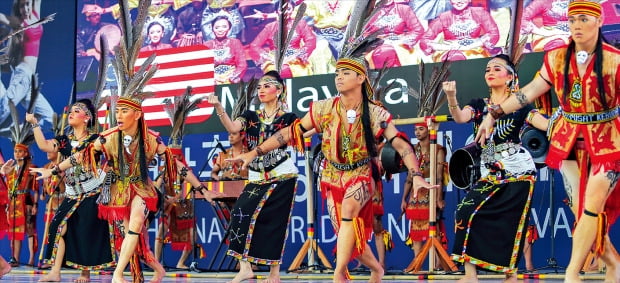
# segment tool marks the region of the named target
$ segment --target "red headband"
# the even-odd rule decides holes
[[[574,1],[569,3],[568,10],[568,16],[572,16],[574,15],[581,14],[588,15],[596,17],[600,17],[602,9],[600,3],[592,1]]]
[[[415,125],[416,129],[417,127],[421,127],[428,128],[428,127],[427,123],[416,123]]]
[[[18,144],[15,144],[14,148],[16,149],[20,149],[29,153],[29,149],[28,146],[25,145],[20,143],[16,143]]]

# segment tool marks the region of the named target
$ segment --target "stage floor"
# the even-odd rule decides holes
[[[226,282],[233,278],[236,273],[230,272],[198,272],[178,271],[169,270],[163,281],[167,283],[176,282]],[[462,274],[425,274],[413,275],[403,274],[397,271],[389,271],[383,278],[385,282],[454,282],[460,278]],[[4,276],[0,281],[9,282],[37,282],[41,275],[47,272],[27,267],[18,267],[13,269],[10,273]],[[315,283],[322,282],[331,282],[331,273],[290,273],[282,272],[281,277],[283,282]],[[555,282],[563,282],[564,274],[558,273],[554,270],[541,270],[534,274],[519,274],[519,278],[523,282],[532,283]],[[111,272],[104,271],[102,272],[93,272],[91,278],[91,282],[110,282],[111,278]],[[481,282],[503,282],[503,276],[498,274],[482,273],[479,276]],[[75,270],[68,270],[63,270],[61,282],[72,282],[80,274]],[[594,282],[603,281],[604,277],[602,273],[589,273],[582,276],[583,279],[589,282]],[[368,274],[363,272],[351,273],[355,282],[364,282],[368,280]],[[258,282],[267,275],[267,272],[255,272],[257,278],[245,282]],[[151,278],[153,272],[145,272],[145,282],[148,282]],[[130,279],[129,274],[126,272],[126,279]]]

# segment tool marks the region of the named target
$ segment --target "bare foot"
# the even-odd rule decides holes
[[[254,278],[254,275],[252,270],[251,269],[248,271],[242,271],[240,270],[232,280],[227,282],[228,283],[239,283],[245,280],[248,280]]]
[[[161,283],[163,278],[165,275],[165,270],[162,265],[158,264],[154,266],[152,266],[154,269],[154,273],[153,278],[148,282],[153,283]]]
[[[382,278],[384,274],[384,270],[382,269],[378,270],[371,270],[371,272],[370,277],[368,282],[371,283],[377,283],[382,282]]]
[[[3,258],[2,261],[4,261],[2,268],[0,270],[0,278],[1,278],[6,274],[8,274],[11,270],[12,269],[11,265],[7,263]]]
[[[73,281],[73,282],[78,283],[86,283],[90,282],[90,271],[88,270],[82,270],[80,276]]]
[[[44,275],[37,281],[40,282],[60,282],[61,280],[61,278],[60,273],[52,272],[49,273]]]
[[[281,281],[279,275],[277,276],[271,276],[271,275],[265,279],[259,282],[264,283],[280,283]]]
[[[620,269],[618,269],[617,263],[613,263],[615,264],[607,264],[606,267],[605,278],[604,283],[619,283],[620,281]]]
[[[334,272],[334,276],[333,281],[335,283],[345,283],[350,282],[350,281],[345,274],[338,272],[339,273]]]
[[[176,267],[178,269],[189,269],[189,267],[183,264],[177,264]]]
[[[124,279],[122,273],[119,275],[118,275],[115,273],[112,278],[111,283],[128,283],[130,282]]]

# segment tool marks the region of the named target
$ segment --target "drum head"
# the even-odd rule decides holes
[[[404,172],[407,170],[403,163],[401,158],[397,151],[394,149],[390,143],[386,143],[381,150],[380,155],[381,161],[383,168],[386,172],[390,174],[394,174]]]
[[[522,145],[525,149],[529,151],[537,167],[541,168],[545,166],[545,161],[547,154],[549,146],[549,142],[546,136],[546,133],[540,130],[530,126],[526,126],[521,132],[520,136]]]
[[[449,162],[449,174],[452,181],[455,186],[462,189],[469,189],[480,177],[480,156],[481,150],[477,143],[474,142],[453,152]]]

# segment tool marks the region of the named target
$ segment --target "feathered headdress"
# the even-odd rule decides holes
[[[121,14],[119,18],[119,25],[123,35],[119,45],[114,48],[114,59],[112,63],[114,67],[119,97],[117,104],[141,111],[141,105],[143,100],[154,95],[152,92],[144,92],[143,89],[147,82],[153,77],[157,70],[157,66],[154,62],[156,55],[153,54],[147,58],[137,70],[135,70],[135,64],[137,60],[143,40],[141,35],[151,1],[150,0],[140,1],[139,5],[137,8],[138,12],[136,20],[132,23],[129,8],[128,0],[121,0],[119,3]]]
[[[443,95],[442,84],[449,77],[450,73],[449,68],[451,64],[448,59],[444,59],[441,65],[433,67],[432,73],[428,79],[426,77],[425,70],[425,64],[420,61],[418,78],[419,82],[419,90],[417,91],[410,87],[408,93],[413,97],[418,99],[418,110],[417,117],[434,116],[447,100],[447,96]]]
[[[345,33],[345,42],[339,54],[339,58],[336,64],[336,69],[343,68],[351,69],[357,73],[366,76],[366,80],[364,86],[369,99],[373,99],[373,89],[368,78],[367,65],[363,57],[365,52],[369,50],[374,49],[383,43],[382,39],[378,38],[379,31],[367,35],[364,31],[365,26],[367,25],[368,21],[377,11],[376,7],[383,4],[386,0],[381,0],[375,5],[372,4],[376,1],[357,1],[351,13]]]
[[[254,98],[252,95],[256,89],[258,84],[259,80],[253,77],[247,82],[240,82],[237,87],[237,102],[234,107],[231,116],[233,120],[240,116],[253,102]]]
[[[11,132],[11,138],[13,143],[16,148],[21,148],[24,150],[29,152],[28,147],[34,140],[34,135],[32,131],[32,125],[29,123],[23,122],[25,123],[20,124],[19,119],[18,112],[15,105],[13,101],[9,100],[9,109],[13,123],[10,130]],[[33,74],[31,78],[31,86],[30,101],[28,106],[26,110],[27,113],[32,113],[37,97],[38,99],[39,91],[38,78],[36,74]]]
[[[170,98],[164,99],[164,109],[168,115],[171,121],[172,129],[169,140],[168,147],[173,148],[180,148],[182,145],[182,140],[184,135],[185,123],[186,118],[193,110],[197,109],[197,101],[192,101],[190,100],[192,89],[189,85],[183,95],[174,97],[174,102]]]
[[[306,4],[302,3],[295,8],[291,2],[287,0],[282,0],[280,6],[278,13],[277,23],[278,27],[274,35],[275,52],[274,57],[274,64],[277,72],[281,75],[284,61],[297,25],[303,18],[306,8]],[[286,90],[285,87],[277,100],[284,105],[286,104],[287,98]],[[289,17],[288,19],[289,12],[287,11],[296,9],[296,13],[291,24],[288,26]]]
[[[371,87],[373,91],[373,101],[379,105],[383,105],[382,102],[387,90],[391,88],[395,83],[395,81],[385,86],[380,86],[380,82],[388,71],[387,64],[384,64],[383,68],[378,70],[370,72],[370,81]]]

